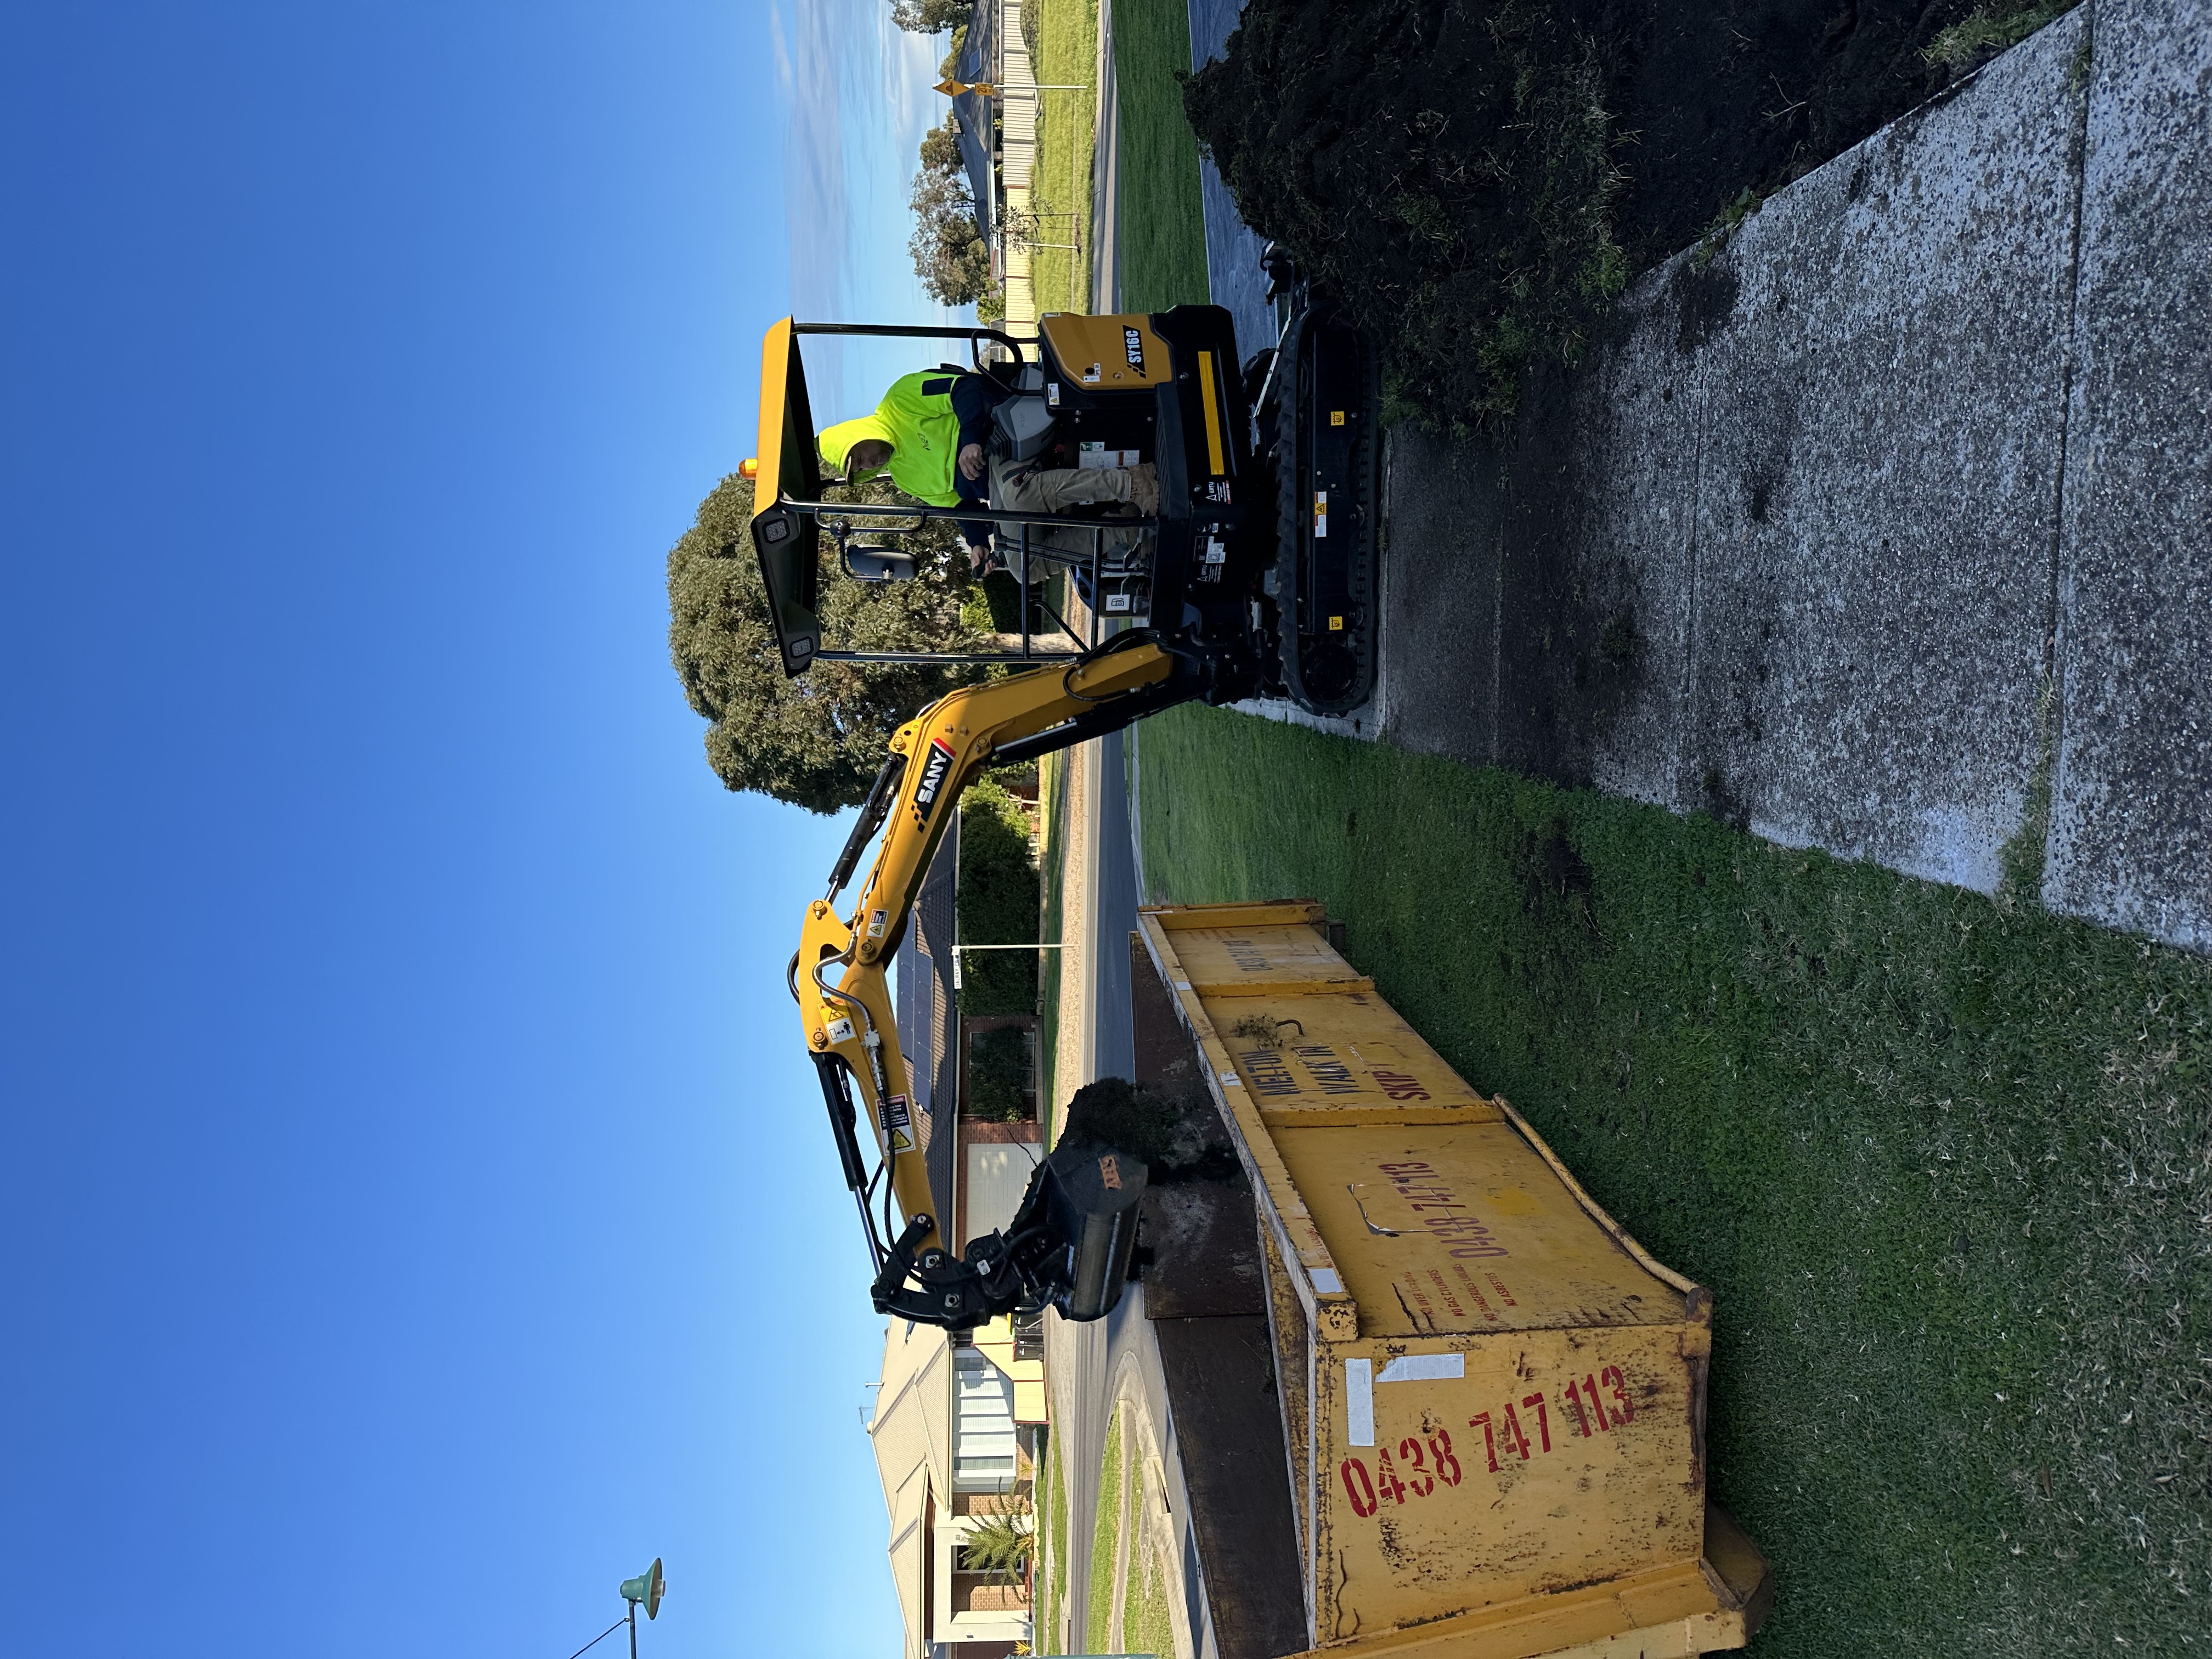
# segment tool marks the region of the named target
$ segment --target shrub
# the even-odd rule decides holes
[[[968,1116],[989,1121],[1018,1122],[1030,1118],[1030,1033],[1018,1027],[1000,1027],[973,1034],[969,1042],[966,1110]]]
[[[965,944],[1020,944],[1037,941],[1041,891],[1027,814],[1004,788],[987,776],[970,787],[961,800],[961,839],[956,904],[960,941]],[[1037,953],[1029,951],[977,951],[963,956],[960,1010],[971,1016],[1034,1012],[1036,1006]]]
[[[1291,250],[1316,285],[1386,338],[1391,396],[1433,416],[1468,422],[1511,412],[1524,367],[1542,356],[1571,361],[1581,353],[1595,313],[1626,285],[1628,261],[1613,238],[1611,207],[1623,183],[1596,47],[1542,7],[1524,3],[1432,7],[1405,0],[1354,5],[1351,0],[1253,0],[1224,57],[1188,79],[1186,110],[1250,225]]]
[[[1146,1164],[1152,1185],[1202,1178],[1217,1179],[1235,1176],[1238,1164],[1211,1097],[1200,1091],[1176,1097],[1121,1078],[1103,1078],[1078,1090],[1070,1102],[1058,1146],[1110,1146]]]
[[[1035,1551],[1035,1519],[1028,1500],[1015,1497],[996,1512],[982,1518],[969,1533],[962,1547],[961,1565],[966,1570],[987,1572],[1001,1582],[1025,1586]]]

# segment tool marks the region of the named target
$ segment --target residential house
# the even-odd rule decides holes
[[[869,1431],[882,1480],[890,1527],[888,1551],[906,1632],[903,1659],[997,1659],[1030,1638],[1027,1592],[965,1566],[964,1541],[988,1514],[1027,1498],[1048,1425],[1039,1323],[1000,1317],[957,1345],[944,1331],[895,1320],[887,1328],[881,1382]],[[969,1045],[983,1031],[1035,1025],[1031,1016],[963,1019],[958,1012],[952,956],[960,826],[957,815],[924,881],[896,963],[896,1006],[930,1186],[954,1248],[1011,1221],[1040,1152],[1036,1123],[980,1122],[963,1117]]]
[[[895,1004],[901,1048],[908,1064],[917,1127],[933,1197],[956,1253],[970,1240],[1009,1224],[1043,1151],[1031,1075],[1027,1121],[981,1121],[966,1115],[969,1059],[978,1038],[1011,1027],[1025,1032],[1034,1057],[1035,1015],[965,1017],[958,1010],[955,957],[957,927],[955,904],[961,836],[957,813],[920,888],[907,932],[895,958]]]
[[[1029,1502],[1043,1431],[1044,1395],[1040,1360],[1025,1354],[1010,1322],[1004,1317],[977,1331],[973,1344],[954,1344],[944,1331],[895,1319],[887,1328],[881,1384],[869,1428],[889,1516],[889,1558],[906,1633],[902,1659],[1000,1659],[1031,1638],[1028,1591],[968,1566],[964,1551],[968,1538],[994,1511]]]

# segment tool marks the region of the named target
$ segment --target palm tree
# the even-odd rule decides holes
[[[998,1581],[1025,1588],[1035,1548],[1035,1525],[1031,1505],[1026,1497],[1011,1497],[998,1511],[983,1517],[963,1541],[962,1564],[967,1570],[986,1572]]]

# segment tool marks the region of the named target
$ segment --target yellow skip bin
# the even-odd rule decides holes
[[[1661,1659],[1743,1646],[1766,1613],[1771,1578],[1756,1546],[1705,1497],[1705,1422],[1712,1310],[1709,1292],[1656,1261],[1584,1193],[1543,1141],[1505,1102],[1471,1089],[1328,944],[1321,906],[1287,902],[1160,908],[1142,914],[1144,940],[1193,1038],[1255,1194],[1313,1650],[1346,1659],[1389,1653],[1413,1659]]]

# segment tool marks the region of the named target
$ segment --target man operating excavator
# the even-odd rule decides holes
[[[1380,386],[1373,340],[1297,292],[1276,349],[1240,367],[1232,319],[1223,307],[1187,305],[1157,313],[1046,315],[1030,342],[992,328],[775,322],[764,334],[750,543],[782,670],[793,678],[829,662],[978,668],[889,734],[884,762],[820,896],[810,901],[787,973],[847,1185],[861,1223],[877,1311],[960,1332],[1018,1308],[1054,1307],[1078,1322],[1110,1312],[1130,1272],[1146,1174],[1143,1161],[1109,1145],[1062,1143],[1041,1162],[1009,1223],[972,1237],[931,1183],[911,1073],[900,1043],[890,971],[961,793],[983,770],[1054,754],[1177,704],[1285,694],[1316,714],[1353,708],[1371,687]],[[1019,650],[902,653],[824,645],[823,579],[896,582],[919,574],[921,537],[938,521],[959,524],[971,549],[996,536],[1022,595]],[[965,340],[979,363],[903,376],[870,416],[817,434],[801,343],[817,334]],[[1102,588],[1079,632],[1057,615],[1046,583],[1061,575]],[[872,478],[881,471],[906,501],[830,501],[826,483]],[[1033,640],[1033,607],[1071,635],[1072,649]],[[1067,463],[1105,454],[1131,465],[1100,470]],[[1126,535],[1131,556],[1109,568],[1110,544]],[[1135,624],[1112,630],[1109,611]]]
[[[853,483],[885,471],[898,489],[929,505],[950,507],[964,503],[1012,511],[1058,514],[1074,507],[1100,505],[1133,507],[1139,516],[1151,516],[1159,507],[1156,469],[1149,463],[1133,468],[1039,468],[989,457],[993,411],[1007,393],[990,375],[947,367],[907,375],[894,382],[872,415],[830,426],[819,436],[817,447],[823,463]],[[990,526],[983,522],[963,521],[958,524],[973,568],[982,570],[990,556]]]

